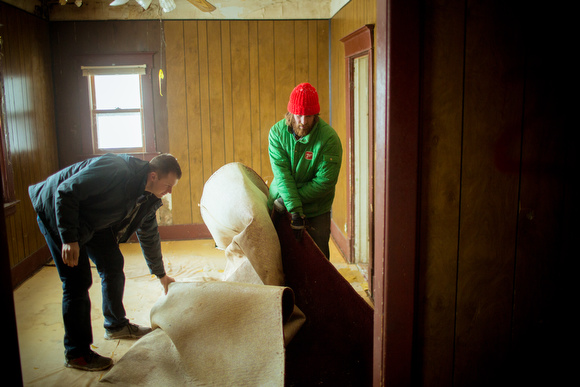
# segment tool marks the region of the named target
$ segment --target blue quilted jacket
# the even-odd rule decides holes
[[[108,154],[74,164],[50,176],[44,181],[29,187],[29,195],[35,210],[47,228],[60,237],[63,243],[78,242],[81,246],[92,238],[95,232],[109,228],[116,235],[119,243],[126,242],[131,235],[136,232],[151,273],[161,277],[165,274],[162,258],[156,211],[162,204],[161,200],[154,195],[146,195],[145,189],[149,167],[148,162],[126,155]],[[135,207],[138,201],[142,202],[134,218],[127,224],[122,222]]]

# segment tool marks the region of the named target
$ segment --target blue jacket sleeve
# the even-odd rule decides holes
[[[161,249],[161,244],[156,216],[156,211],[151,211],[144,220],[141,226],[137,229],[136,233],[144,256],[150,271],[153,274],[160,278],[166,274],[165,272]]]

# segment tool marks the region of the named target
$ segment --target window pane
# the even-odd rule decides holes
[[[143,146],[141,113],[98,113],[96,117],[98,144],[98,149],[127,148],[140,148]]]
[[[124,109],[133,108],[141,108],[140,87],[140,76],[136,74],[129,74],[125,75],[94,75],[96,105],[96,109],[113,109],[120,108]]]

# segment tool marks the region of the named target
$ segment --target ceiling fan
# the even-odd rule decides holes
[[[195,6],[203,12],[212,12],[217,8],[205,0],[186,0],[190,3]],[[166,13],[171,11],[175,9],[176,7],[174,0],[159,0],[160,5]],[[135,1],[145,9],[147,9],[153,0],[137,0]],[[125,4],[130,0],[114,0],[109,4],[112,6],[117,6]],[[63,1],[66,3],[66,0]]]
[[[211,12],[215,10],[217,8],[205,0],[188,0],[188,1],[199,9],[204,12]]]

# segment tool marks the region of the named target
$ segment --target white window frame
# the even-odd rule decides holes
[[[114,66],[81,66],[82,74],[87,78],[89,91],[89,100],[91,116],[91,126],[93,141],[93,152],[97,154],[112,152],[119,152],[123,153],[132,152],[145,152],[145,137],[144,108],[142,97],[140,99],[140,106],[136,108],[125,109],[121,108],[113,109],[97,109],[96,97],[95,76],[104,75],[138,75],[141,79],[141,75],[146,75],[146,64],[140,65]],[[122,147],[114,148],[103,148],[99,143],[97,120],[97,114],[108,114],[139,113],[141,121],[141,147],[134,147],[126,148]],[[142,80],[139,79],[139,95],[142,96]]]
[[[126,153],[144,156],[156,154],[154,108],[152,90],[153,53],[143,52],[145,53],[137,53],[106,55],[95,55],[83,56],[78,58],[80,81],[80,93],[82,110],[81,117],[82,152],[85,156],[98,155],[106,153]],[[143,146],[139,148],[129,148],[99,149],[95,122],[96,112],[92,95],[94,88],[94,83],[91,88],[93,75],[108,74],[115,74],[130,73],[138,73],[140,76]]]

